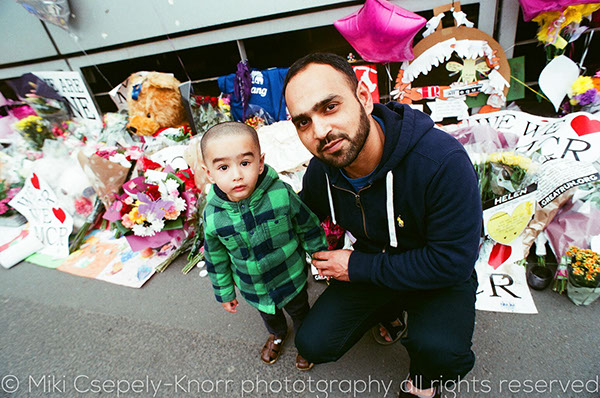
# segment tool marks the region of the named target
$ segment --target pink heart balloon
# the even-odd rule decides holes
[[[413,38],[426,23],[426,19],[418,15],[384,0],[367,0],[362,8],[355,12],[334,22],[334,25],[342,35],[362,57],[365,61],[381,63],[406,61],[414,58],[412,47]]]
[[[529,21],[541,13],[549,11],[560,11],[568,6],[573,5],[591,3],[597,3],[599,0],[519,0],[523,13],[524,20]]]

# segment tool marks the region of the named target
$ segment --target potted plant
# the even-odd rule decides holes
[[[566,253],[572,259],[568,265],[567,286],[567,294],[571,301],[577,305],[589,305],[600,296],[600,256],[589,249],[582,249],[572,245]]]

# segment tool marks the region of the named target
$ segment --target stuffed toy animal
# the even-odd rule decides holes
[[[186,122],[186,117],[179,90],[180,82],[171,74],[156,72],[138,72],[131,75],[128,80],[129,88],[127,98],[129,110],[129,122],[127,126],[130,132],[139,136],[150,136],[157,135],[162,129],[180,126]]]

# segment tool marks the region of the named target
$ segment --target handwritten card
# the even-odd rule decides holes
[[[9,205],[21,213],[28,221],[37,239],[43,243],[44,248],[39,252],[55,258],[63,258],[69,256],[69,244],[68,240],[73,228],[73,220],[70,214],[63,209],[58,202],[56,195],[47,182],[39,178],[34,172],[28,179],[27,178],[22,190],[9,202]]]

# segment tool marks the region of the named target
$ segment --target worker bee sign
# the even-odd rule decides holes
[[[35,72],[36,76],[43,80],[68,102],[75,118],[83,119],[95,122],[100,126],[102,123],[102,119],[98,111],[94,100],[84,80],[78,72],[72,71],[46,71],[42,72]]]

